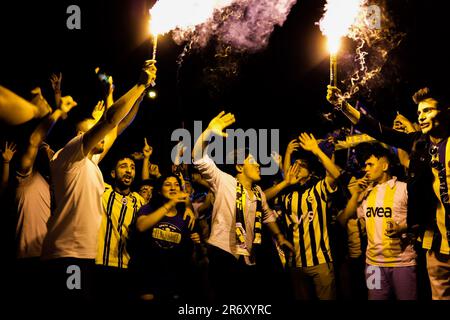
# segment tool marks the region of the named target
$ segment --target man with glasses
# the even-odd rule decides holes
[[[328,101],[341,111],[361,130],[367,133],[376,139],[410,152],[410,162],[408,172],[408,229],[418,231],[422,234],[423,248],[428,250],[427,255],[427,268],[434,300],[450,300],[450,208],[448,190],[450,179],[446,178],[450,169],[450,143],[448,138],[449,134],[449,101],[443,92],[431,90],[430,88],[422,88],[413,95],[413,101],[418,105],[417,109],[418,119],[421,131],[408,134],[396,131],[361,113],[350,105],[343,97],[339,89],[329,85],[327,97]]]

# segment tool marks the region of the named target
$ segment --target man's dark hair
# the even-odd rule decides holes
[[[147,185],[153,187],[155,186],[155,182],[157,182],[153,179],[144,179],[146,180],[142,180],[138,185],[138,190],[143,186]]]
[[[133,161],[134,164],[135,162],[131,155],[127,154],[120,154],[116,156],[115,156],[112,161],[112,169],[114,170],[119,162],[122,160],[127,159],[129,159]]]
[[[379,143],[375,143],[370,146],[366,152],[364,157],[364,161],[366,161],[372,156],[373,156],[378,159],[385,157],[389,163],[389,172],[391,172],[392,168],[396,166],[397,162],[394,154],[388,149],[387,149],[380,144]]]
[[[250,155],[250,150],[247,148],[243,148],[238,149],[235,149],[227,154],[227,158],[226,161],[227,165],[225,170],[234,176],[238,174],[238,172],[236,168],[236,165],[241,164],[243,164],[245,159]],[[233,163],[229,164],[227,164],[231,162]]]
[[[419,104],[421,102],[431,98],[437,101],[437,107],[441,110],[447,109],[448,108],[449,100],[448,94],[446,92],[435,87],[423,87],[413,94],[412,98],[415,104]]]

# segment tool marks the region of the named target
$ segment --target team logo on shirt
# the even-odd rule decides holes
[[[161,223],[156,227],[152,230],[152,236],[158,246],[164,249],[168,249],[172,248],[181,242],[181,236],[182,238],[181,230],[176,226],[172,224],[166,223]]]
[[[382,218],[383,217],[388,218],[392,217],[392,208],[390,207],[367,207],[366,213],[366,217],[378,217]]]

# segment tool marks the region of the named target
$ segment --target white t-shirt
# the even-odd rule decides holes
[[[95,259],[97,252],[97,243],[102,214],[102,196],[104,189],[103,177],[98,165],[100,155],[95,155],[91,160],[84,154],[82,141],[83,134],[74,138],[55,154],[50,163],[55,204],[53,213],[48,222],[48,232],[44,242],[42,253],[42,259],[52,259],[66,257],[89,259]]]
[[[44,238],[47,232],[47,222],[50,216],[50,186],[40,173],[36,171],[26,175],[16,174],[17,185],[15,197],[17,207],[18,219],[16,227],[17,253],[17,258],[25,258],[40,257]]]

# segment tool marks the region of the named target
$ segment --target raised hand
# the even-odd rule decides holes
[[[9,163],[12,159],[17,150],[16,148],[16,144],[9,142],[11,143],[5,142],[5,147],[2,153],[3,162],[5,163]]]
[[[348,188],[349,192],[353,195],[355,194],[359,194],[363,192],[369,187],[370,183],[370,181],[366,178],[357,179],[353,177],[350,181],[348,185]]]
[[[227,133],[223,132],[224,129],[231,125],[235,122],[235,118],[233,114],[229,113],[225,114],[224,110],[223,112],[222,110],[216,117],[212,119],[208,126],[207,130],[209,130],[213,133],[220,136],[227,137],[228,135]]]
[[[142,151],[144,158],[149,159],[152,154],[153,150],[153,149],[148,143],[146,138],[144,138],[144,146],[142,150]],[[158,171],[159,173],[159,168]]]
[[[293,185],[297,184],[300,180],[300,178],[299,173],[301,168],[299,164],[296,162],[290,167],[285,177],[285,181],[286,181],[288,185]]]
[[[107,93],[108,95],[112,95],[114,91],[115,87],[115,85],[113,83],[113,78],[114,77],[110,76],[108,78],[108,91]]]
[[[143,160],[144,158],[144,156],[142,152],[135,152],[131,154],[131,157],[136,161]]]
[[[75,102],[71,96],[63,96],[65,97],[61,97],[61,102],[59,108],[62,112],[66,114],[70,111],[76,106],[77,106],[77,102]]]
[[[336,107],[340,107],[342,104],[344,100],[341,90],[339,88],[329,85],[327,87],[327,97],[326,97],[329,102]]]
[[[291,154],[295,151],[297,151],[300,146],[300,145],[297,139],[293,139],[295,140],[291,140],[287,147],[286,152],[287,154]]]
[[[61,90],[62,74],[60,71],[59,75],[55,74],[53,74],[51,75],[49,80],[50,80],[52,87],[54,92],[60,92]]]
[[[188,218],[189,218],[188,227],[190,230],[193,230],[195,224],[195,220],[196,218],[194,212],[188,207],[187,206],[185,212],[183,216],[183,220],[185,220]],[[186,198],[189,199],[189,197]]]
[[[414,126],[407,118],[400,114],[397,114],[396,118],[394,120],[394,127],[393,125],[394,130],[395,130],[408,133],[416,131],[416,130]]]
[[[152,176],[160,177],[161,175],[160,171],[159,170],[159,166],[155,164],[152,164],[150,165],[149,174]]]
[[[300,146],[306,151],[309,151],[313,153],[314,154],[316,154],[319,149],[318,143],[314,136],[312,134],[302,133],[301,133],[298,139],[299,139]]]
[[[100,119],[103,115],[105,111],[105,104],[103,100],[100,100],[96,105],[93,110],[91,115],[96,121],[100,120]]]
[[[139,81],[139,84],[143,84],[146,88],[152,85],[156,79],[156,73],[157,69],[155,65],[156,61],[154,60],[147,60],[144,65],[141,74]]]

